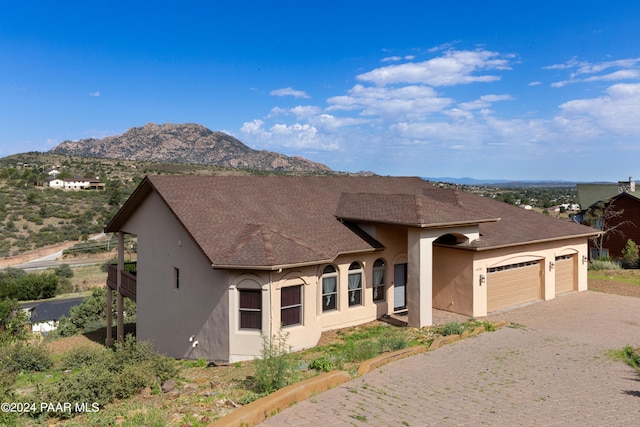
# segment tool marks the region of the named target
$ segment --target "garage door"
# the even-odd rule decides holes
[[[490,312],[508,307],[542,299],[541,263],[538,261],[535,261],[490,268],[487,271],[487,311]]]
[[[556,295],[577,290],[576,264],[576,255],[568,255],[557,257],[556,256],[555,269]]]

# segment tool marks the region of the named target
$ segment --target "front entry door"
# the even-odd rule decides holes
[[[400,311],[406,309],[406,287],[407,267],[407,263],[403,264],[398,264],[394,265],[394,311]]]

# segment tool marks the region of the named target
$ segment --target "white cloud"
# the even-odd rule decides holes
[[[451,99],[440,97],[432,87],[412,85],[398,88],[376,87],[369,87],[361,85],[356,85],[348,91],[347,95],[332,97],[327,100],[329,111],[336,110],[359,110],[362,116],[382,116],[386,118],[396,117],[402,115],[417,116],[441,111],[452,103]]]
[[[413,55],[408,55],[404,56],[394,56],[386,57],[381,60],[381,62],[394,62],[403,60],[410,60],[408,61],[415,59],[415,56]]]
[[[492,103],[500,101],[504,101],[513,100],[513,97],[510,95],[482,95],[479,99],[472,101],[459,104],[461,109],[466,110],[476,110],[488,108]]]
[[[461,51],[449,50],[439,57],[416,63],[412,62],[398,65],[392,65],[378,68],[356,76],[358,80],[381,86],[396,84],[424,84],[434,86],[448,86],[478,82],[490,82],[499,80],[501,76],[488,74],[482,75],[474,75],[477,71],[486,70],[510,70],[510,61],[498,53],[485,50]]]
[[[308,150],[338,150],[339,144],[324,135],[320,134],[314,126],[307,124],[294,123],[290,125],[281,123],[277,123],[266,129],[262,120],[254,120],[250,122],[245,122],[241,128],[241,133],[253,139],[253,141],[265,146],[277,146]]]
[[[276,96],[292,96],[295,98],[310,98],[310,97],[306,92],[298,90],[296,90],[291,87],[285,87],[287,88],[276,89],[271,91],[269,95]]]
[[[640,84],[625,82],[640,78],[639,61],[629,60],[589,63],[575,59],[545,68],[566,74],[566,79],[552,83],[557,87],[580,81],[586,86],[614,82],[609,88],[598,96],[566,98],[547,107],[560,111],[554,116],[538,117],[532,111],[544,111],[544,106],[532,104],[527,91],[517,95],[504,93],[513,91],[500,81],[499,71],[508,71],[514,62],[514,56],[480,49],[456,51],[449,49],[426,61],[402,63],[374,68],[355,76],[357,83],[346,91],[327,98],[323,104],[296,106],[292,108],[274,107],[266,117],[245,123],[241,130],[247,141],[276,151],[290,149],[300,154],[315,153],[311,157],[334,168],[372,169],[379,173],[395,173],[386,164],[396,164],[395,174],[406,170],[406,163],[412,163],[415,168],[442,167],[440,163],[463,161],[470,165],[482,162],[493,168],[507,163],[516,173],[521,166],[535,160],[549,164],[561,158],[562,152],[580,156],[599,147],[596,143],[616,135],[618,149],[631,146],[627,141],[640,136],[640,121],[636,119],[640,110]],[[475,85],[462,91],[451,86],[476,82],[496,82],[488,85]],[[548,101],[543,88],[536,89],[536,102],[542,103]],[[495,103],[515,100],[520,102],[506,104],[515,107],[492,110]],[[389,56],[382,61],[414,61],[407,57]],[[541,86],[541,81],[530,81],[529,86]],[[526,111],[518,111],[521,98]]]
[[[95,92],[91,92],[90,91],[89,96],[94,97],[100,97],[100,91],[93,91]]]
[[[572,83],[586,82],[607,81],[635,80],[640,79],[640,58],[630,58],[612,61],[606,61],[597,63],[593,63],[585,61],[579,61],[575,58],[572,59],[563,64],[556,64],[542,68],[549,70],[572,70],[569,75],[568,79],[558,81],[551,84],[552,87],[560,88]]]
[[[611,86],[607,89],[604,95],[596,98],[579,99],[568,101],[560,105],[561,113],[556,119],[557,122],[574,130],[579,129],[578,123],[584,129],[579,133],[590,135],[602,135],[612,133],[620,135],[634,134],[640,136],[640,120],[638,120],[638,111],[640,111],[640,83],[632,84],[620,83]]]

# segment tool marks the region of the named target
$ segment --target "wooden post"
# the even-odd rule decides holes
[[[113,292],[107,283],[106,295],[107,309],[107,329],[106,334],[105,345],[109,347],[113,346],[114,342],[112,328],[112,319],[113,297]]]
[[[122,278],[122,273],[124,270],[124,232],[118,232],[118,255],[117,278],[117,338],[118,342],[124,342],[124,330],[123,313],[124,309],[123,304],[123,296],[121,292]]]

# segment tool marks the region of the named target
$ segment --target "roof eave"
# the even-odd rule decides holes
[[[408,222],[390,221],[356,218],[338,217],[338,219],[358,223],[374,223],[396,225],[414,228],[449,228],[472,225],[478,225],[484,223],[497,222],[502,218],[490,218],[478,220],[459,221],[436,223],[420,223]]]
[[[577,235],[566,236],[550,238],[534,240],[523,242],[518,242],[484,247],[462,246],[452,246],[455,248],[459,248],[464,250],[477,251],[481,251],[492,250],[517,246],[552,242],[562,240],[574,239],[579,238],[591,238],[599,236],[602,232],[598,231],[594,233],[588,233]]]
[[[280,264],[270,265],[248,265],[226,264],[211,264],[211,267],[215,269],[240,270],[267,271],[275,271],[296,268],[333,263],[340,255],[352,255],[366,253],[371,253],[383,250],[383,248],[373,248],[369,249],[349,251],[344,251],[337,253],[333,258],[322,259],[297,263]]]

